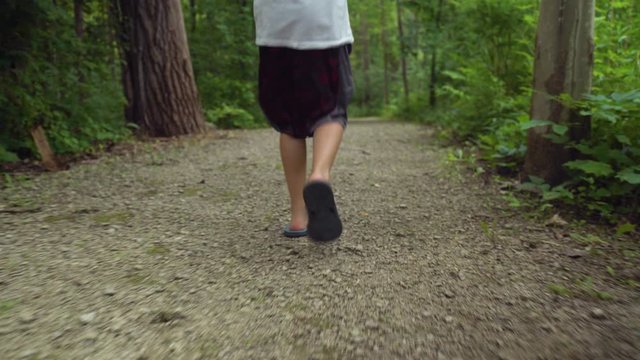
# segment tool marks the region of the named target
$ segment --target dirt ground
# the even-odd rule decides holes
[[[152,145],[142,145],[125,155],[107,156],[75,165],[66,171],[12,178],[0,192],[0,359],[534,359],[640,359],[639,241],[574,236],[587,228],[574,225],[545,226],[545,220],[509,207],[496,184],[465,173],[447,161],[447,150],[435,145],[429,127],[367,119],[351,122],[333,174],[336,199],[346,229],[339,241],[321,246],[305,238],[291,240],[279,235],[288,218],[288,202],[277,150],[277,134],[271,129],[226,132],[221,138],[183,140],[154,150]]]

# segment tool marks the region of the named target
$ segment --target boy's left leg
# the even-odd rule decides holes
[[[330,174],[338,152],[343,137],[344,129],[343,125],[337,122],[330,122],[319,127],[315,130],[313,140],[313,162],[312,171],[308,181],[317,181],[330,182]]]
[[[289,226],[289,230],[301,230],[306,228],[308,220],[306,208],[303,196],[303,189],[305,185],[306,177],[306,143],[305,139],[299,139],[283,133],[280,136],[280,150],[285,176],[290,197],[291,219]]]

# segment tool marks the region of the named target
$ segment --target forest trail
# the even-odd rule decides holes
[[[5,359],[497,359],[639,359],[640,349],[640,304],[638,291],[607,279],[606,266],[552,229],[509,210],[495,185],[484,184],[481,179],[465,177],[446,163],[446,151],[434,145],[429,129],[411,124],[363,120],[350,123],[334,172],[335,195],[346,228],[341,240],[328,245],[318,245],[307,239],[285,239],[279,234],[287,219],[287,198],[277,151],[277,136],[272,129],[227,132],[220,140],[185,140],[156,151],[133,152],[124,156],[108,156],[63,172],[40,175],[0,191],[0,352]],[[592,276],[598,290],[610,293],[615,300],[605,301],[579,293],[562,297],[549,291],[550,284],[571,285],[584,276]]]

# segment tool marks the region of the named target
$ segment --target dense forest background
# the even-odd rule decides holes
[[[578,99],[560,95],[556,100],[590,119],[589,136],[576,141],[569,136],[568,126],[530,117],[539,0],[349,0],[352,26],[356,40],[352,60],[357,89],[350,116],[376,116],[428,123],[438,127],[442,140],[456,145],[462,150],[451,152],[452,160],[468,162],[479,172],[490,171],[505,176],[521,177],[525,183],[519,189],[535,195],[542,207],[568,205],[600,218],[619,223],[638,220],[640,188],[640,2],[633,0],[604,0],[596,2],[595,25],[595,55],[591,95]],[[140,132],[141,124],[128,120],[124,110],[127,105],[125,50],[131,34],[123,30],[123,9],[129,1],[85,0],[6,0],[0,4],[0,164],[39,157],[35,128],[44,131],[54,153],[59,155],[91,152]],[[182,13],[204,120],[220,128],[250,128],[266,126],[256,101],[257,51],[255,46],[251,1],[219,0],[182,0]],[[538,126],[550,126],[549,140],[575,152],[575,159],[564,164],[566,172],[561,181],[553,181],[521,172],[527,155],[527,132]],[[521,199],[514,196],[509,201],[519,207]],[[152,36],[163,37],[162,31],[155,31]]]

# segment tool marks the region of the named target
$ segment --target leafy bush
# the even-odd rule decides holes
[[[222,107],[213,110],[205,111],[207,121],[212,123],[220,128],[227,129],[242,129],[263,127],[265,123],[255,119],[253,115],[243,109],[227,105],[223,105]]]
[[[23,157],[32,157],[37,154],[29,132],[34,125],[43,125],[54,151],[59,154],[85,152],[100,142],[119,140],[129,135],[122,113],[124,102],[118,74],[108,61],[113,55],[112,43],[93,29],[103,30],[107,15],[98,13],[86,15],[86,29],[85,38],[81,39],[75,34],[73,12],[66,5],[57,5],[47,0],[36,0],[28,2],[11,1],[2,5],[2,15],[13,19],[2,22],[3,32],[9,37],[3,41],[4,51],[0,57],[0,107],[3,111],[0,115],[0,144],[6,156],[0,156],[0,161],[14,159],[17,152]]]
[[[592,214],[614,221],[620,216],[639,219],[640,202],[640,90],[634,90],[629,92],[587,96],[585,100],[577,102],[572,106],[582,109],[581,113],[592,117],[592,137],[577,144],[568,141],[563,135],[568,130],[565,126],[537,120],[528,122],[529,126],[554,126],[551,138],[556,142],[564,144],[581,154],[579,159],[565,163],[571,179],[558,186],[551,187],[541,179],[533,177],[522,188],[539,192],[544,202],[552,202],[580,207]]]

